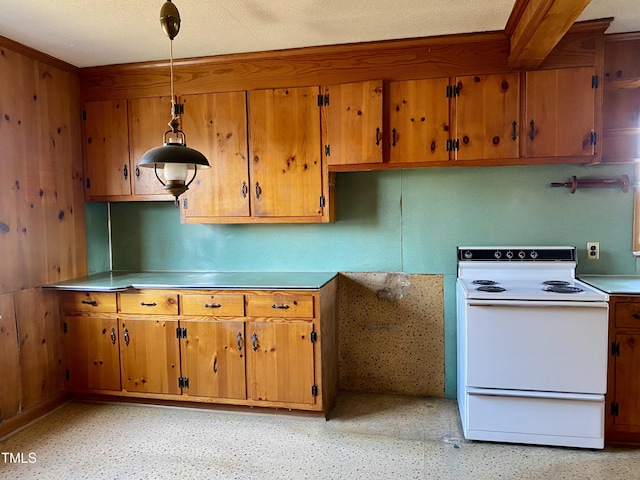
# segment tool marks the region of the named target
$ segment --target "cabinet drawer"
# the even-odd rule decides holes
[[[287,317],[310,318],[314,317],[314,297],[310,294],[304,294],[275,293],[264,295],[247,295],[247,316]]]
[[[640,303],[617,303],[615,309],[615,321],[616,327],[636,328],[640,328]]]
[[[142,314],[178,314],[178,301],[177,294],[148,293],[142,293],[138,294],[119,294],[119,307],[118,311],[121,313]]]
[[[181,295],[181,302],[182,304],[181,313],[185,315],[229,316],[236,316],[240,317],[244,316],[244,295],[240,294],[193,294]]]
[[[116,293],[98,292],[74,292],[70,291],[62,293],[62,309],[66,312],[89,312],[112,313],[116,313]]]

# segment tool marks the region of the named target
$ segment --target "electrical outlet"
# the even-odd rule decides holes
[[[600,242],[587,242],[587,258],[592,260],[599,259],[600,250],[599,243]]]

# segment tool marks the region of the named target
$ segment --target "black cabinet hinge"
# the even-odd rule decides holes
[[[459,96],[460,87],[453,85],[447,85],[446,90],[446,97],[449,98],[455,97]]]
[[[593,75],[592,78],[592,88],[598,88],[599,86],[599,79],[598,75]]]
[[[590,135],[590,144],[592,145],[596,145],[597,139],[597,133],[592,131]]]
[[[458,139],[452,140],[448,139],[446,142],[446,151],[458,151],[459,149],[459,141]]]
[[[324,106],[328,106],[330,102],[329,94],[324,94],[326,95],[319,94],[317,100],[318,106],[320,107]]]
[[[331,154],[330,145],[325,145],[325,156],[330,156]]]
[[[316,343],[317,341],[317,333],[315,330],[311,332],[310,337],[310,342],[312,343]]]
[[[324,208],[326,204],[326,201],[324,196],[320,196],[319,203],[320,208]]]
[[[180,115],[184,114],[184,104],[180,103],[176,103],[175,105],[174,103],[173,109],[174,115]]]
[[[179,388],[189,388],[189,377],[180,377],[179,376],[178,381]]]
[[[312,396],[317,397],[318,393],[318,386],[316,385],[312,385],[311,390],[311,392]]]
[[[187,198],[183,198],[183,209],[188,209],[188,200]]]
[[[617,342],[615,342],[611,344],[611,355],[614,356],[620,356],[620,344]]]
[[[181,339],[186,339],[187,337],[187,329],[183,327],[177,327],[176,330],[176,338]]]
[[[619,414],[619,404],[615,402],[612,402],[610,406],[610,415],[614,416],[618,416]]]

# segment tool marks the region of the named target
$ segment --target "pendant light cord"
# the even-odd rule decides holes
[[[171,102],[171,114],[173,120],[177,118],[175,106],[174,82],[173,69],[173,40],[170,40],[170,68]]]

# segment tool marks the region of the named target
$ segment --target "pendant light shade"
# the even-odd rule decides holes
[[[163,145],[149,150],[143,154],[137,166],[141,167],[154,168],[156,176],[165,189],[175,197],[176,206],[178,204],[178,197],[186,191],[195,178],[198,169],[209,168],[210,166],[205,156],[196,150],[187,147],[185,134],[179,128],[178,112],[182,110],[175,102],[173,72],[173,54],[172,43],[173,39],[179,32],[181,23],[179,13],[176,7],[168,0],[162,7],[160,15],[160,22],[163,30],[171,41],[170,60],[171,108],[172,118],[168,124],[171,129],[164,132]],[[193,177],[187,182],[188,170],[193,170]],[[159,174],[159,170],[163,170],[164,182]]]

